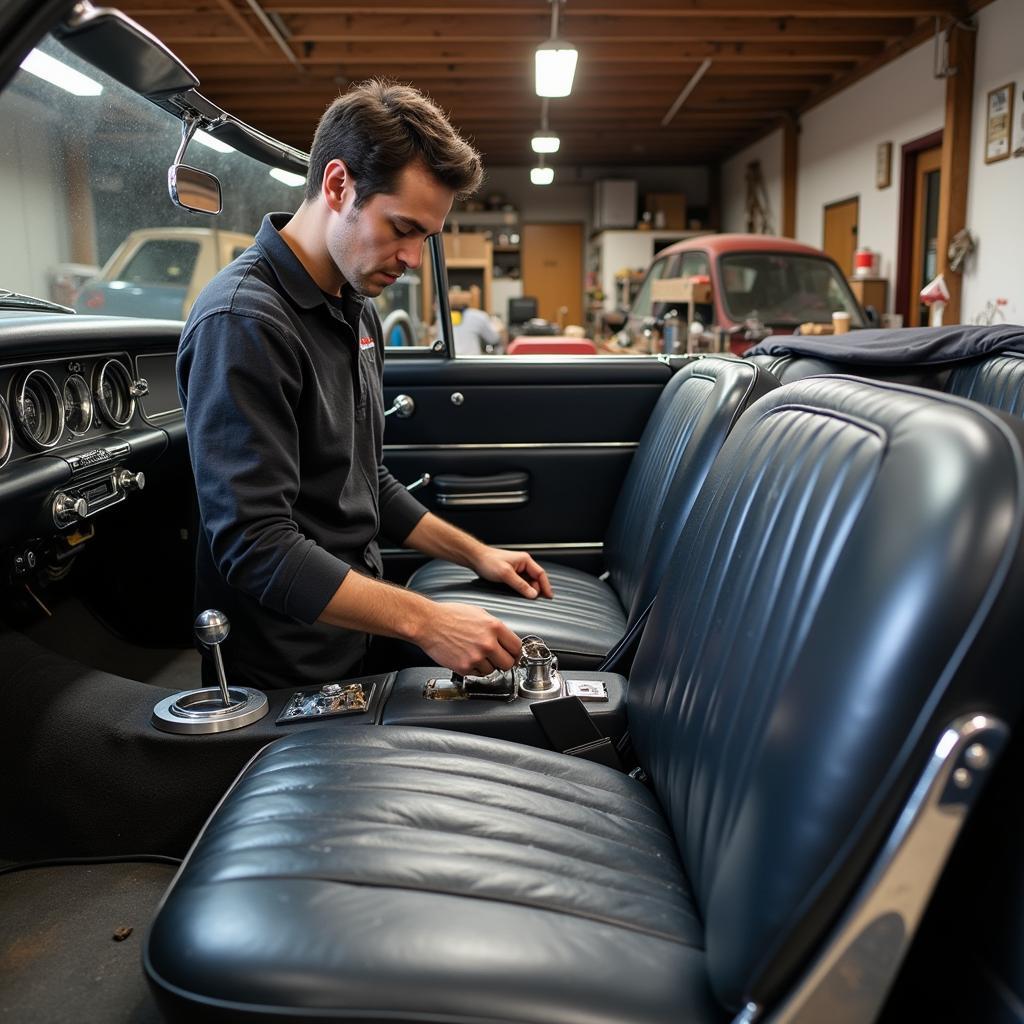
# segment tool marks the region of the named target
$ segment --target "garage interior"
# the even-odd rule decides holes
[[[483,154],[488,177],[481,195],[450,217],[448,251],[453,283],[480,287],[479,303],[507,322],[510,298],[537,296],[539,315],[555,323],[583,325],[589,336],[602,333],[601,313],[626,306],[654,252],[696,231],[749,231],[786,236],[826,250],[854,282],[859,300],[907,327],[928,321],[916,293],[940,272],[950,288],[945,323],[1022,319],[1022,295],[1010,268],[1021,258],[1022,103],[1011,109],[1006,159],[985,154],[989,91],[1024,77],[1019,41],[1024,31],[1024,9],[1015,1],[862,0],[847,4],[810,0],[783,5],[737,0],[703,3],[651,0],[625,6],[616,0],[533,0],[346,3],[335,0],[130,0],[123,9],[172,47],[198,75],[205,95],[253,125],[304,150],[321,111],[347,84],[378,75],[413,84],[433,96]],[[571,95],[543,101],[534,92],[533,52],[552,32],[555,7],[558,35],[579,51]],[[958,271],[949,269],[949,244],[965,227],[976,247]],[[539,158],[530,150],[530,138],[543,127],[559,137],[559,151]],[[876,254],[866,280],[854,275],[854,252],[863,247]],[[540,162],[555,172],[551,185],[530,185],[530,170]]]

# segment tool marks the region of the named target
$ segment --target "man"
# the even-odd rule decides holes
[[[182,336],[177,368],[201,517],[197,559],[197,604],[225,610],[233,625],[226,647],[232,680],[266,688],[333,681],[357,672],[371,633],[400,638],[416,644],[440,664],[467,675],[511,668],[520,653],[520,641],[504,624],[475,606],[437,603],[381,581],[382,564],[376,538],[380,529],[393,541],[466,565],[486,580],[503,581],[525,597],[552,596],[547,576],[528,554],[491,548],[427,512],[381,464],[383,425],[381,326],[371,299],[405,272],[419,267],[426,237],[441,230],[454,198],[478,188],[482,175],[479,157],[430,101],[411,88],[368,81],[338,98],[323,116],[314,137],[304,201],[295,215],[269,214],[250,248],[210,283],[194,304]]]
[[[486,313],[472,304],[474,300],[479,301],[479,290],[475,286],[470,290],[454,288],[449,290],[449,303],[452,313],[453,330],[455,354],[460,356],[475,355],[497,351],[501,341],[499,333]]]

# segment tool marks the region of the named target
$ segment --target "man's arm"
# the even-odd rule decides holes
[[[411,547],[433,557],[443,558],[471,569],[484,579],[505,584],[525,598],[552,597],[552,590],[546,573],[527,552],[506,550],[489,546],[427,511],[404,540],[404,546]]]
[[[350,571],[321,615],[319,621],[375,634],[400,638],[416,644],[437,663],[462,674],[487,675],[495,669],[508,670],[518,661],[521,645],[518,637],[505,625],[482,609],[473,606],[454,603],[435,603],[413,592],[367,577],[356,571]]]

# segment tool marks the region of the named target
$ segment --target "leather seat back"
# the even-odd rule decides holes
[[[781,383],[785,384],[811,376],[830,374],[841,374],[944,391],[949,372],[948,367],[909,367],[895,371],[892,366],[872,366],[786,353],[779,355],[769,355],[759,354],[749,357],[750,361],[769,371]]]
[[[674,375],[665,388],[649,420],[627,474],[605,542],[605,557],[611,584],[626,611],[630,627],[653,598],[684,523],[718,451],[740,415],[754,401],[778,386],[775,378],[758,366],[732,358],[708,357],[687,364]]]
[[[820,941],[851,893],[947,722],[979,707],[1014,721],[1021,699],[1016,619],[1024,592],[1021,552],[1024,480],[1020,426],[961,399],[885,384],[821,376],[781,387],[748,411],[729,437],[683,530],[630,675],[629,716],[634,747],[672,826],[705,926],[709,974],[717,998],[728,1007],[770,1004]]]
[[[948,393],[979,402],[1014,416],[1024,417],[1024,353],[1007,352],[989,356],[976,362],[956,366],[950,372],[944,388]]]

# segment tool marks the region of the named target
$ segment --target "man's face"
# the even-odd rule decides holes
[[[454,192],[437,181],[421,163],[413,162],[398,175],[395,193],[373,195],[358,209],[355,205],[355,190],[353,180],[349,179],[342,207],[331,220],[327,240],[328,251],[343,278],[360,294],[370,297],[377,296],[407,270],[419,268],[426,236],[440,232],[454,198]]]

